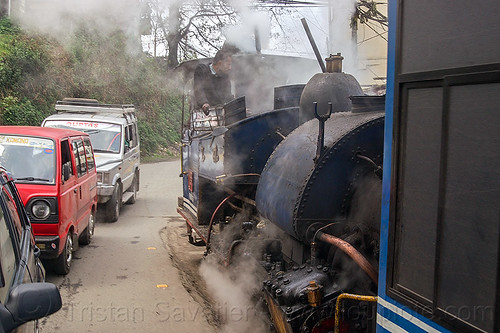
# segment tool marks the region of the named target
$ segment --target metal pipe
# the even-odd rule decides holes
[[[209,224],[207,237],[206,248],[206,253],[207,255],[210,249],[210,243],[211,233],[215,216],[220,208],[222,207],[225,202],[231,198],[234,194],[231,194],[221,201],[214,211],[211,217]]]
[[[216,181],[222,181],[227,178],[244,177],[252,176],[256,176],[260,177],[260,174],[256,173],[241,173],[243,174],[239,174],[231,175],[232,174],[218,176],[216,177]]]
[[[261,46],[260,35],[259,30],[257,25],[254,30],[255,40],[255,45],[257,54],[261,54]]]
[[[231,189],[227,187],[224,187],[224,191],[225,191],[236,198],[237,199],[246,203],[253,206],[256,206],[256,201],[238,194],[234,191]]]
[[[182,100],[181,117],[181,122],[180,135],[181,139],[183,138],[184,130],[184,126],[185,108],[185,101],[186,95],[184,91],[183,90]]]
[[[237,206],[231,202],[230,201],[226,203],[234,210],[238,212],[242,212],[243,210],[243,208],[242,208],[238,206]]]
[[[335,246],[341,250],[354,260],[360,267],[372,280],[376,285],[378,282],[378,274],[377,272],[363,255],[358,252],[352,245],[345,241],[339,238],[325,233],[321,231],[317,232],[318,239],[325,242]]]
[[[377,302],[377,297],[375,296],[355,295],[357,294],[355,294],[344,293],[339,295],[336,301],[335,320],[335,324],[334,333],[339,333],[340,329],[340,319],[339,321],[340,313],[340,304],[342,300],[347,299],[351,299],[355,300],[373,302]]]
[[[243,241],[241,240],[236,240],[232,242],[229,250],[227,259],[223,262],[226,267],[230,265],[231,263],[232,257],[237,246],[243,243]]]
[[[320,53],[316,44],[313,37],[306,20],[305,18],[302,18],[301,21],[305,30],[307,36],[310,42],[319,64],[323,73],[327,72],[326,71],[326,67],[321,57]]]

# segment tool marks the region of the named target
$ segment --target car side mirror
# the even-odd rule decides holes
[[[64,165],[63,163],[62,170],[63,182],[67,181],[70,177],[71,176],[71,172],[70,165],[69,165],[65,163]]]
[[[53,283],[29,283],[16,286],[10,293],[6,305],[0,304],[0,320],[2,328],[5,332],[9,332],[19,326],[29,321],[36,320],[54,313],[58,311],[62,305],[62,300],[58,289]]]

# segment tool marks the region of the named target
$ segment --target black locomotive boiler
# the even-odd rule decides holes
[[[217,250],[220,261],[228,264],[237,256],[251,256],[262,263],[262,297],[265,301],[275,330],[279,332],[326,332],[336,330],[347,332],[373,332],[375,325],[379,239],[379,228],[384,126],[384,96],[364,96],[359,83],[350,75],[341,72],[341,56],[334,56],[326,60],[330,72],[315,74],[307,84],[275,89],[275,109],[246,118],[243,101],[239,99],[201,119],[192,116],[190,125],[185,132],[183,144],[183,159],[184,195],[179,200],[178,212],[185,218],[191,242],[205,243],[208,252]],[[231,237],[224,236],[225,230],[232,231]],[[243,115],[234,123],[234,114]]]

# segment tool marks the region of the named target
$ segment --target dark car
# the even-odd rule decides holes
[[[50,283],[44,283],[45,271],[39,259],[40,250],[35,246],[35,241],[32,232],[31,225],[16,187],[14,181],[1,166],[0,169],[0,310],[0,332],[38,332],[38,326],[37,319],[47,316],[59,310],[62,305],[60,294],[56,286]]]

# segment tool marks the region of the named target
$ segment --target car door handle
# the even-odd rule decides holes
[[[77,189],[76,187],[74,190],[73,190],[75,194],[76,194],[78,190]]]

